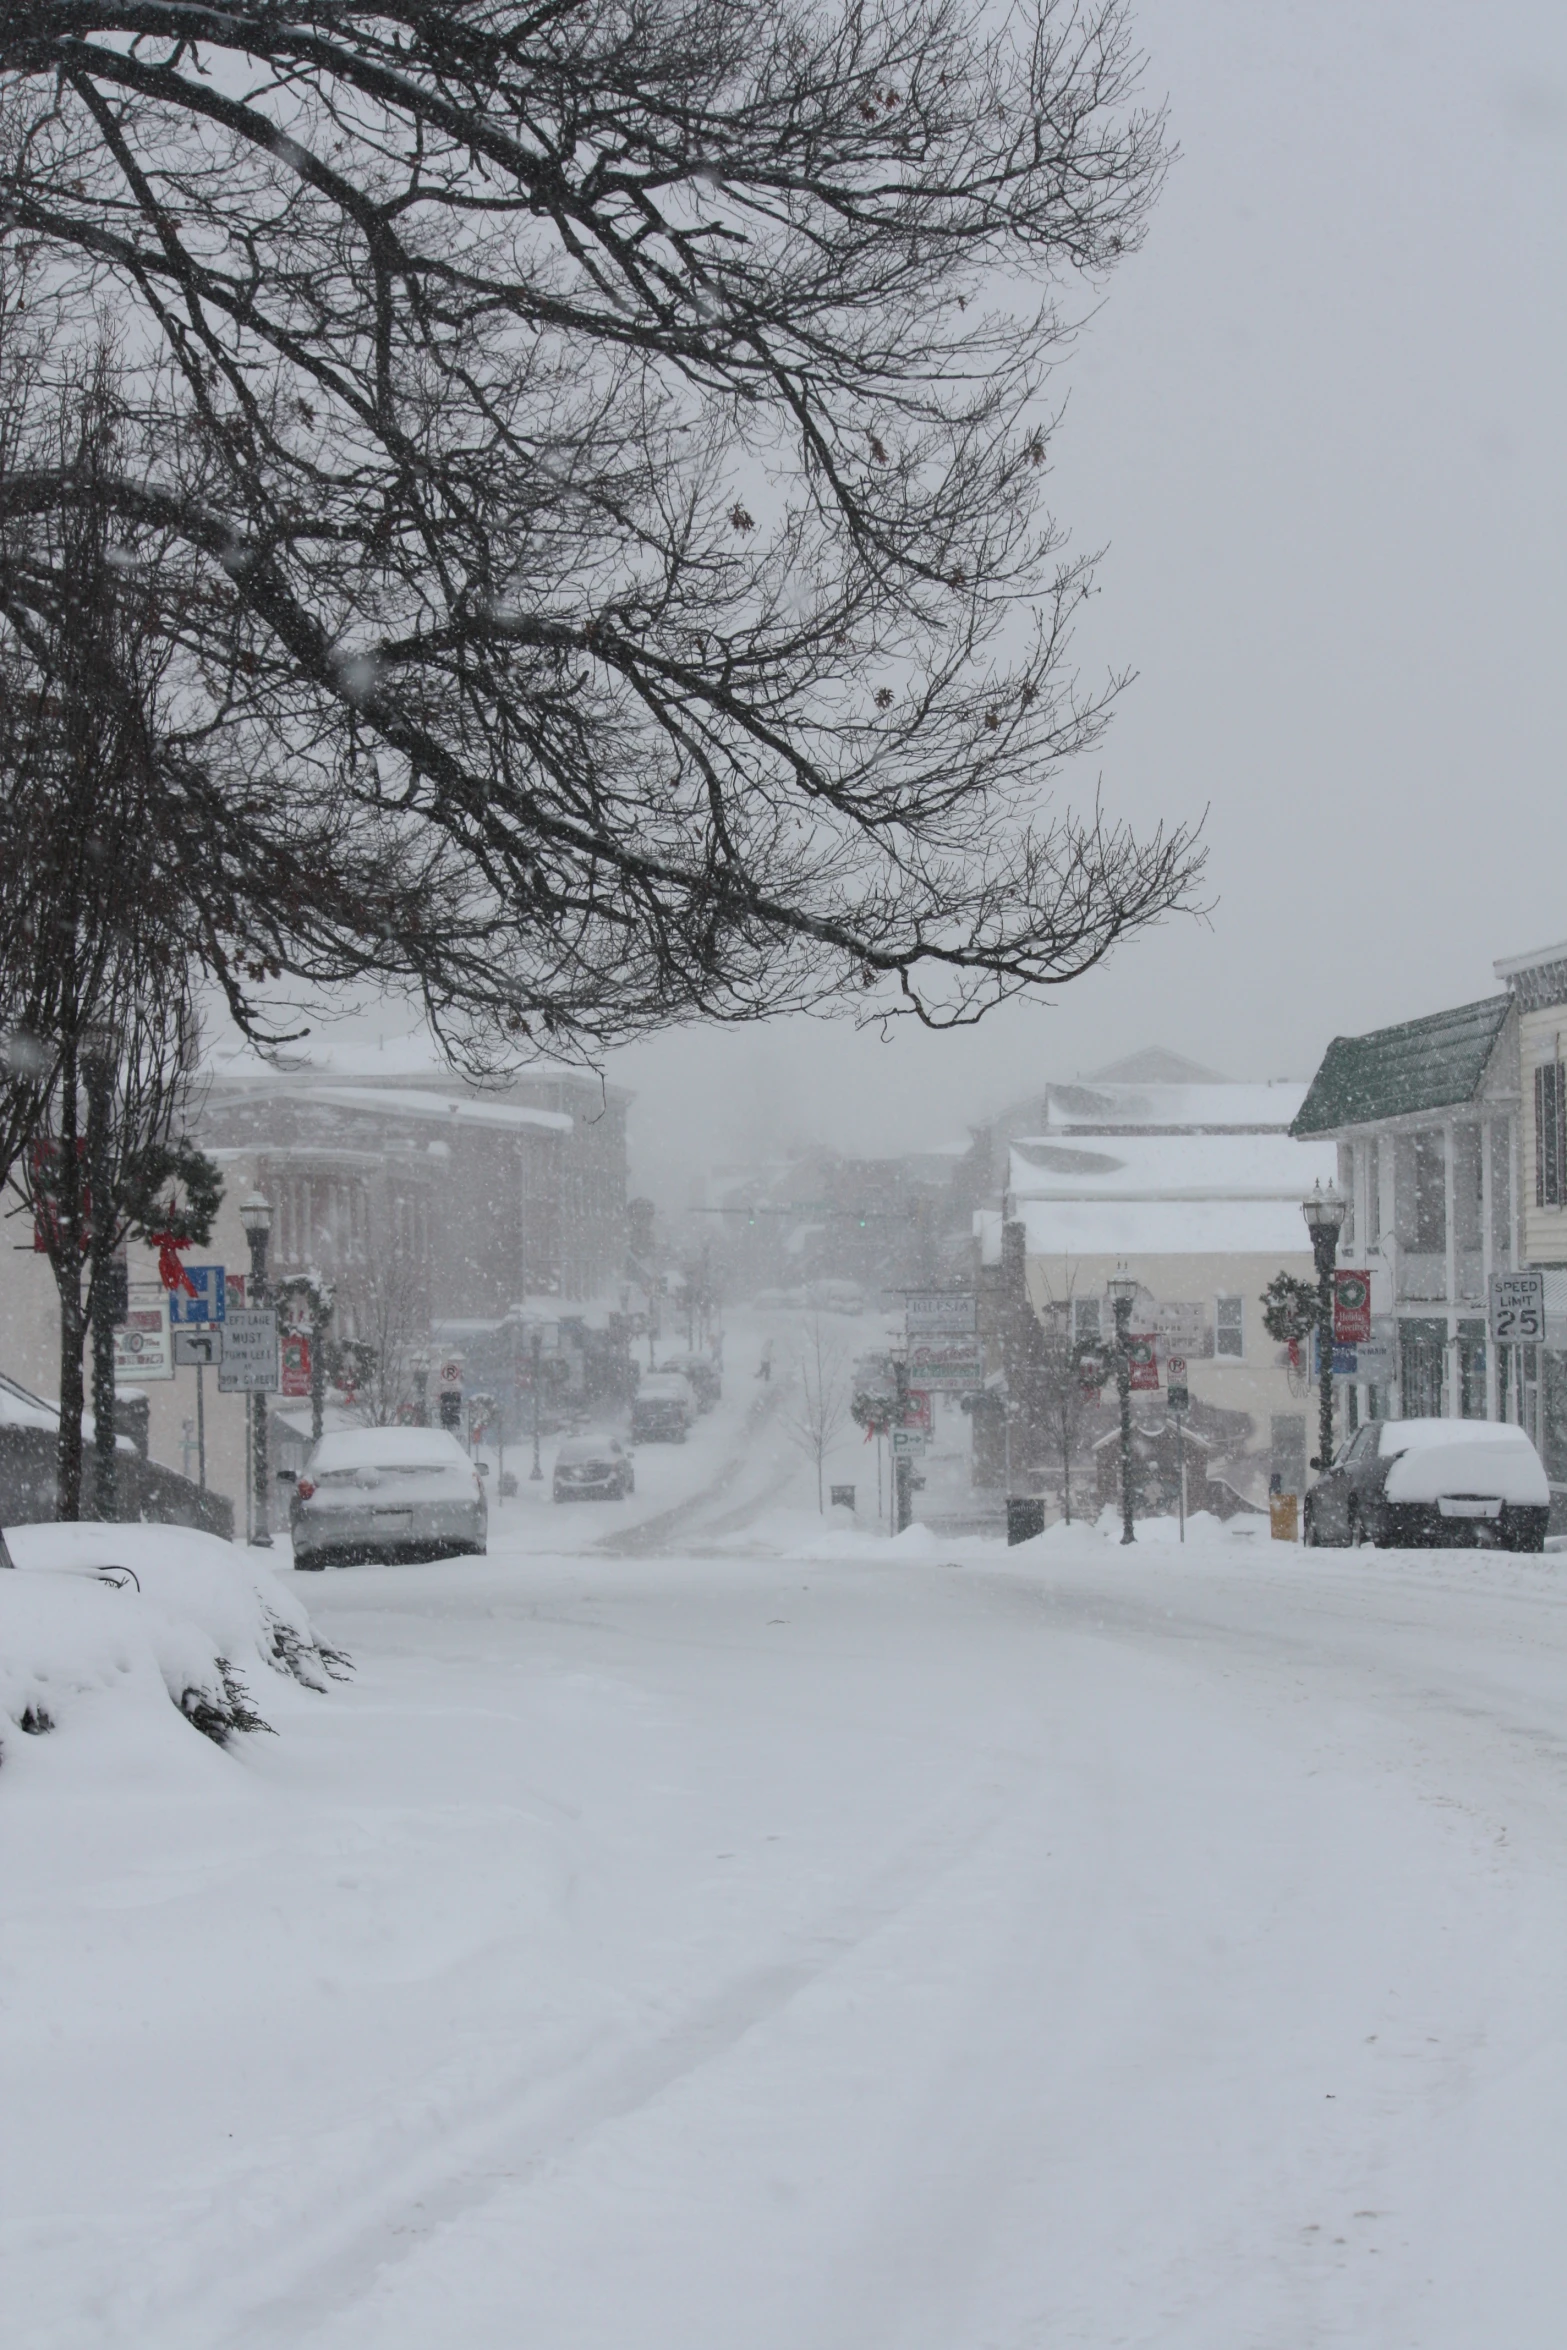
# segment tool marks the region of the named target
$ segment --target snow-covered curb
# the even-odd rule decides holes
[[[85,1706],[109,1696],[134,1713],[172,1703],[188,1722],[221,1745],[239,1731],[271,1730],[264,1708],[283,1694],[268,1676],[320,1694],[347,1672],[347,1660],[318,1640],[304,1607],[254,1554],[193,1529],[163,1525],[37,1524],[5,1529],[15,1572],[0,1572],[0,1763],[15,1731],[33,1735],[70,1726]]]

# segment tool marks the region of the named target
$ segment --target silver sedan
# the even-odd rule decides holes
[[[322,1568],[329,1557],[352,1559],[485,1553],[487,1545],[487,1506],[478,1470],[455,1437],[442,1429],[396,1427],[348,1431],[323,1437],[298,1477],[291,1502],[290,1525],[296,1567],[309,1570]]]

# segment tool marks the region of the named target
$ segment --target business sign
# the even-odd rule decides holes
[[[176,1327],[173,1331],[173,1359],[176,1368],[214,1368],[221,1364],[223,1333],[220,1325],[206,1329],[194,1330]]]
[[[1167,1390],[1167,1407],[1172,1414],[1181,1415],[1189,1410],[1189,1394],[1186,1359],[1182,1356],[1172,1355],[1167,1358],[1166,1370]]]
[[[1211,1308],[1201,1301],[1162,1301],[1144,1307],[1144,1314],[1167,1356],[1178,1355],[1187,1358],[1205,1358],[1213,1356],[1214,1348]]]
[[[1355,1369],[1347,1374],[1359,1384],[1382,1388],[1393,1385],[1396,1375],[1395,1348],[1386,1338],[1374,1337],[1349,1350],[1355,1358]],[[1335,1352],[1335,1375],[1339,1375],[1337,1371],[1338,1348]]]
[[[907,1358],[907,1374],[910,1385],[916,1389],[967,1392],[983,1387],[985,1372],[976,1343],[970,1338],[945,1341],[921,1341],[910,1345]]]
[[[1535,1344],[1543,1341],[1545,1324],[1545,1287],[1543,1271],[1515,1273],[1493,1273],[1490,1280],[1490,1335],[1496,1344]]]
[[[174,1367],[167,1296],[157,1284],[136,1284],[130,1289],[125,1322],[113,1330],[115,1383],[137,1384],[173,1379]]]
[[[309,1334],[289,1330],[281,1336],[281,1393],[286,1398],[305,1398],[311,1395],[311,1340]]]
[[[1160,1385],[1156,1336],[1152,1333],[1129,1333],[1126,1342],[1130,1388],[1134,1391],[1157,1391]]]
[[[977,1298],[975,1292],[940,1292],[910,1293],[905,1300],[906,1330],[910,1340],[929,1335],[972,1335],[977,1328]]]
[[[225,1319],[223,1349],[219,1370],[220,1392],[277,1393],[280,1384],[279,1335],[275,1310],[270,1307],[247,1307],[236,1311],[230,1306]]]
[[[921,1456],[925,1452],[927,1440],[924,1430],[915,1428],[901,1428],[890,1431],[890,1443],[893,1460],[910,1459]]]
[[[228,1287],[225,1269],[221,1264],[192,1264],[182,1268],[191,1289],[180,1289],[169,1292],[171,1323],[175,1326],[209,1327],[222,1324],[226,1317]],[[236,1302],[243,1304],[243,1294]]]
[[[1354,1345],[1371,1337],[1371,1283],[1368,1271],[1340,1267],[1333,1274],[1333,1332],[1335,1343]]]
[[[1369,1376],[1360,1369],[1360,1348],[1353,1344],[1342,1344],[1335,1340],[1332,1349],[1332,1377],[1359,1383]],[[1320,1332],[1312,1331],[1311,1377],[1313,1381],[1321,1381],[1321,1355]]]

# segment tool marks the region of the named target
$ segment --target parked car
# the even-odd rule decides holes
[[[634,1467],[630,1456],[618,1436],[584,1436],[567,1439],[557,1449],[553,1471],[553,1499],[558,1502],[581,1498],[623,1498],[634,1491]]]
[[[718,1366],[707,1355],[691,1353],[667,1358],[660,1367],[660,1371],[684,1377],[691,1386],[699,1412],[705,1412],[721,1401],[722,1381]]]
[[[296,1567],[312,1570],[323,1567],[328,1558],[354,1559],[486,1553],[487,1507],[480,1472],[453,1434],[434,1428],[394,1427],[347,1431],[323,1436],[294,1483],[289,1517]]]
[[[1304,1539],[1311,1545],[1373,1544],[1430,1547],[1456,1543],[1535,1551],[1543,1549],[1549,1511],[1548,1479],[1533,1444],[1522,1429],[1507,1423],[1431,1418],[1371,1422],[1348,1441],[1305,1500]]]
[[[633,1443],[655,1441],[684,1442],[697,1412],[692,1388],[683,1375],[657,1371],[643,1377],[632,1400],[630,1433]]]

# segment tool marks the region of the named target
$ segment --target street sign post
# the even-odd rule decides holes
[[[276,1311],[270,1306],[228,1311],[224,1326],[223,1350],[219,1368],[219,1392],[277,1393],[280,1382],[279,1339]]]
[[[200,1370],[216,1367],[222,1361],[223,1345],[223,1331],[220,1325],[207,1330],[173,1329],[173,1360],[176,1368],[194,1367]]]
[[[1543,1341],[1545,1326],[1545,1284],[1543,1270],[1511,1273],[1493,1273],[1490,1280],[1490,1335],[1495,1344],[1537,1344]]]
[[[125,1322],[113,1329],[114,1369],[116,1383],[139,1384],[173,1379],[174,1371],[168,1299],[158,1284],[136,1284],[130,1289]]]
[[[890,1446],[894,1461],[907,1460],[921,1456],[925,1452],[927,1441],[925,1430],[918,1428],[895,1428],[890,1431]]]
[[[198,1264],[181,1268],[192,1285],[192,1291],[176,1290],[169,1293],[170,1319],[173,1326],[202,1326],[221,1325],[226,1318],[227,1288],[226,1269],[220,1264]],[[236,1303],[244,1303],[242,1294]]]

